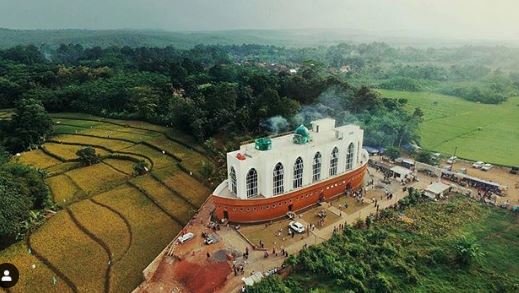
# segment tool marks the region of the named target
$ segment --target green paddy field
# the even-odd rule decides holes
[[[511,166],[519,166],[519,97],[511,97],[506,102],[499,105],[479,104],[456,97],[426,92],[411,92],[388,90],[377,90],[384,96],[392,98],[407,98],[410,110],[419,107],[425,112],[424,121],[420,129],[421,139],[420,145],[427,150],[450,154],[457,148],[456,155],[459,157],[474,160],[479,160],[496,164]]]

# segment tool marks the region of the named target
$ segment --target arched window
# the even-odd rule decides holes
[[[283,182],[284,178],[284,169],[282,164],[281,163],[277,163],[273,171],[273,194],[275,195],[280,194],[284,192],[284,186]]]
[[[330,176],[334,176],[337,175],[338,163],[338,149],[336,146],[332,151],[330,161],[330,165],[329,174]]]
[[[317,152],[314,157],[313,162],[313,182],[320,180],[321,172],[321,153],[319,152]]]
[[[293,188],[298,188],[302,186],[303,178],[303,161],[301,157],[298,157],[295,162],[294,166],[293,177]]]
[[[353,166],[354,150],[354,144],[352,143],[351,142],[348,148],[346,159],[346,170],[351,170]]]
[[[258,193],[258,186],[257,171],[253,168],[251,169],[250,169],[246,177],[247,199],[256,196]]]
[[[237,184],[236,173],[234,167],[231,167],[230,173],[229,178],[230,176],[230,180],[231,190],[234,195],[235,194],[237,193]]]

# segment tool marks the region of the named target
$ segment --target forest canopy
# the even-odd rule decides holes
[[[415,131],[422,116],[404,111],[405,100],[385,99],[365,86],[354,86],[346,79],[334,73],[326,63],[301,57],[305,52],[267,46],[252,45],[234,46],[197,46],[188,50],[179,50],[172,47],[159,48],[101,47],[85,48],[78,44],[60,45],[53,50],[31,46],[18,46],[0,51],[0,107],[12,107],[26,100],[41,102],[46,110],[52,112],[69,111],[84,112],[107,117],[144,120],[165,125],[172,125],[191,133],[201,141],[223,132],[229,137],[240,137],[261,135],[273,130],[269,126],[271,117],[280,117],[287,122],[284,130],[301,123],[327,116],[335,117],[339,123],[355,122],[366,128],[366,142],[376,145],[401,145],[418,139]],[[278,56],[281,63],[271,63],[268,56]],[[309,51],[308,57],[319,57]]]

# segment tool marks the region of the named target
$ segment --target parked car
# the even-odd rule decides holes
[[[451,156],[447,161],[448,164],[452,164],[456,162],[457,158],[456,156]]]
[[[492,165],[487,163],[488,164],[484,164],[481,168],[481,170],[488,171],[493,167]]]
[[[291,221],[289,224],[289,228],[298,233],[303,233],[305,231],[305,227],[300,223],[296,221]]]
[[[185,242],[190,240],[194,238],[194,234],[190,232],[187,233],[179,237],[178,240],[179,243],[185,243]]]
[[[206,245],[210,245],[217,242],[216,241],[214,238],[210,237],[209,237],[205,239],[204,242]]]
[[[472,167],[479,169],[485,164],[483,161],[478,161],[474,163],[473,162]]]

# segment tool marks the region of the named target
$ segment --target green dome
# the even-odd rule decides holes
[[[302,124],[297,128],[296,127],[295,134],[296,134],[300,135],[304,137],[309,137],[310,134],[308,129]]]

